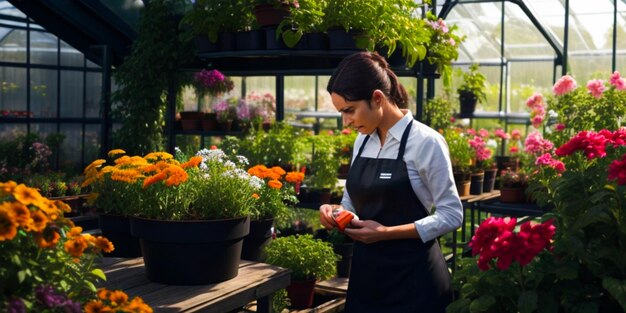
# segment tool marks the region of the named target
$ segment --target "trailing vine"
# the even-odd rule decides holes
[[[162,150],[164,145],[164,136],[165,116],[167,105],[166,101],[168,84],[171,79],[180,82],[177,86],[182,87],[185,75],[181,68],[193,58],[193,49],[190,42],[182,39],[179,35],[178,20],[171,14],[183,6],[184,0],[154,0],[146,3],[141,15],[138,28],[138,36],[133,44],[131,53],[120,67],[115,71],[114,76],[118,89],[112,94],[112,99],[115,104],[112,109],[112,117],[121,123],[121,127],[113,133],[113,147],[123,149],[130,155],[141,155],[149,152]]]

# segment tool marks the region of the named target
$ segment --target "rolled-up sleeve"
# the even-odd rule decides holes
[[[463,221],[463,208],[454,181],[448,148],[446,143],[442,136],[437,134],[424,140],[421,144],[417,154],[417,158],[414,159],[417,170],[425,188],[416,188],[416,192],[423,203],[428,209],[434,205],[434,213],[422,219],[415,221],[415,227],[424,243],[460,227]]]

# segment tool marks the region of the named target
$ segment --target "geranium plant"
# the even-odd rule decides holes
[[[458,299],[448,306],[447,313],[464,312],[533,312],[540,311],[541,306],[546,305],[547,312],[554,312],[551,307],[555,305],[548,292],[552,277],[546,267],[554,257],[549,251],[556,228],[553,224],[553,220],[549,219],[539,223],[531,220],[524,222],[518,227],[516,218],[503,218],[491,217],[483,221],[475,233],[469,245],[472,249],[472,255],[479,257],[462,259],[459,268],[454,274],[454,286],[460,293]]]
[[[231,91],[234,87],[234,83],[230,78],[226,76],[216,69],[210,70],[203,69],[194,75],[194,86],[197,93],[201,96],[208,94],[212,96],[216,96]]]
[[[296,189],[304,178],[304,173],[300,172],[287,172],[279,166],[269,168],[264,165],[255,165],[247,170],[249,174],[262,179],[264,183],[259,192],[254,197],[257,199],[251,211],[251,217],[254,219],[281,218],[286,216],[289,207],[299,203],[296,194]]]
[[[229,104],[226,100],[220,100],[213,105],[213,112],[216,113],[216,117],[218,122],[223,122],[232,121],[234,117],[232,116],[231,112],[231,108]]]
[[[0,183],[0,264],[0,309],[4,312],[85,312],[91,312],[89,301],[96,301],[96,282],[106,279],[104,273],[93,264],[102,251],[109,252],[115,248],[107,238],[82,233],[82,227],[74,227],[72,222],[64,217],[64,213],[69,211],[69,207],[61,201],[48,199],[42,196],[37,190],[11,181]],[[150,308],[137,298],[134,312],[153,312]],[[117,312],[131,312],[121,307]],[[106,309],[110,307],[103,305],[99,308]]]

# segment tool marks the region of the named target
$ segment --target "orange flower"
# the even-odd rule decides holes
[[[73,226],[67,234],[68,239],[69,238],[73,238],[81,235],[82,231],[83,231],[82,227],[78,226],[74,227]]]
[[[126,152],[124,150],[120,149],[114,149],[108,152],[108,156],[112,158],[112,157],[116,157],[114,156],[121,154],[125,154]]]
[[[30,210],[24,205],[18,202],[6,202],[1,205],[12,211],[15,221],[18,225],[22,227],[26,227],[32,222]]]
[[[4,206],[0,206],[0,241],[8,240],[12,240],[16,236],[17,232],[17,223],[15,222],[14,215],[12,211],[8,209]]]
[[[13,195],[15,199],[25,205],[34,205],[39,206],[42,198],[41,194],[37,190],[33,188],[28,187],[23,184],[20,184],[15,187],[13,191]]]
[[[115,312],[113,309],[107,306],[102,302],[98,300],[93,300],[91,301],[90,301],[85,305],[84,310],[87,313],[111,313]]]
[[[271,180],[267,183],[269,187],[276,189],[280,189],[282,187],[282,183],[280,181],[276,180]]]
[[[102,288],[97,291],[97,297],[102,300],[107,300],[110,296],[111,291],[105,288]]]
[[[114,250],[114,246],[112,242],[111,242],[106,238],[101,236],[97,236],[94,240],[94,245],[99,249],[107,253],[109,253],[113,251]]]
[[[67,241],[64,246],[66,251],[72,256],[77,258],[81,256],[86,248],[88,247],[88,243],[86,239],[82,236],[77,236]]]
[[[53,202],[56,207],[61,211],[67,213],[71,212],[71,208],[68,204],[64,202],[59,200],[56,200]]]
[[[52,247],[56,245],[60,239],[60,234],[51,227],[48,227],[41,232],[37,232],[33,233],[33,237],[36,244],[41,248],[48,248]]]
[[[280,176],[282,176],[286,174],[285,170],[278,166],[275,166],[271,168],[272,172],[273,172],[279,175]]]
[[[146,188],[151,185],[158,182],[166,179],[168,177],[167,176],[164,172],[160,172],[156,174],[145,179],[143,184],[143,188]]]
[[[304,173],[300,172],[290,172],[285,176],[285,180],[288,182],[292,183],[296,183],[301,182],[304,178]]]
[[[200,156],[195,156],[191,158],[191,159],[184,163],[180,165],[183,169],[191,168],[193,167],[197,167],[202,161],[202,157]]]
[[[259,199],[260,198],[259,194],[255,193],[251,196],[255,199]]]
[[[119,290],[115,290],[111,292],[109,296],[109,300],[112,302],[113,306],[120,306],[124,304],[128,301],[128,296],[123,291]]]
[[[47,225],[49,220],[47,216],[41,211],[36,211],[31,214],[32,222],[32,224],[27,228],[29,228],[36,232],[40,232],[44,230],[45,229]]]
[[[17,185],[14,181],[9,181],[5,183],[0,182],[0,198],[12,194],[14,189]]]
[[[153,313],[153,312],[152,308],[147,305],[140,297],[136,297],[131,300],[131,302],[126,306],[126,310],[130,312],[143,313]]]

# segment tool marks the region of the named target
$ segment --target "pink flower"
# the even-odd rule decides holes
[[[511,131],[511,137],[513,140],[517,140],[521,139],[521,134],[520,130],[516,129],[515,129]]]
[[[587,86],[586,86],[588,90],[596,99],[600,99],[602,97],[602,93],[607,89],[604,85],[604,81],[603,80],[595,79],[596,80],[592,80],[588,81]]]
[[[615,86],[616,89],[621,91],[626,90],[626,80],[622,77],[621,77],[619,72],[617,71],[615,71],[611,76],[610,80],[610,84],[614,86]]]
[[[496,128],[494,132],[495,136],[500,138],[504,140],[510,139],[511,136],[502,129],[500,128]]]
[[[478,133],[479,133],[479,136],[483,138],[487,138],[489,137],[489,133],[486,129],[482,128],[483,129],[480,129]]]
[[[531,120],[531,124],[532,122],[533,127],[538,128],[540,127],[544,120],[544,116],[542,115],[535,115]]]
[[[558,172],[561,173],[565,171],[565,166],[563,162],[558,160],[553,159],[551,154],[550,153],[546,153],[536,158],[538,159],[535,160],[535,165],[546,166],[550,167],[554,169]]]
[[[565,75],[558,80],[553,87],[553,90],[554,94],[558,96],[566,94],[570,92],[575,89],[576,89],[577,85],[576,80],[575,82],[574,78],[569,75]]]
[[[534,93],[532,96],[527,99],[526,104],[528,107],[532,109],[533,108],[536,106],[542,106],[543,108],[543,97],[541,93]]]
[[[548,140],[543,138],[541,134],[537,131],[530,133],[527,137],[525,141],[525,147],[524,151],[528,153],[536,155],[541,154],[548,152],[554,148],[553,143]]]
[[[555,128],[556,131],[561,131],[565,129],[567,127],[563,124],[560,123],[556,125]]]

